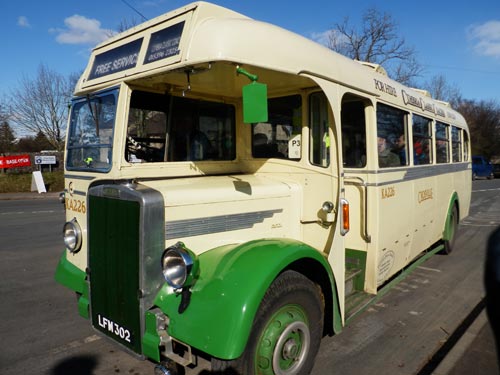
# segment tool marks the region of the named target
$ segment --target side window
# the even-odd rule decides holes
[[[164,160],[167,123],[168,100],[166,96],[147,92],[133,91],[131,98],[128,122],[127,137],[126,160],[132,163],[151,162],[159,162]]]
[[[413,126],[413,141],[412,139],[413,147],[414,165],[424,165],[432,163],[432,120],[418,115],[413,114],[412,118]]]
[[[445,123],[436,122],[436,134],[435,138],[436,146],[436,163],[447,163],[450,161],[449,152],[449,130],[448,132],[449,125],[443,124]]]
[[[343,163],[344,167],[351,168],[362,168],[366,166],[366,137],[365,114],[365,106],[362,101],[354,97],[347,97],[343,99],[341,114],[342,145]]]
[[[469,139],[468,134],[464,129],[463,132],[463,149],[464,161],[468,161],[470,160],[469,151]]]
[[[327,98],[321,91],[310,95],[309,99],[310,117],[310,154],[309,156],[311,164],[323,167],[329,166],[330,162],[330,146],[328,116],[328,110],[329,106]]]
[[[406,145],[407,141],[406,122],[406,117],[407,113],[401,110],[379,103],[377,107],[377,143],[379,167],[383,168],[390,167],[395,167],[403,165],[408,165],[408,151]]]
[[[300,144],[302,112],[302,100],[300,95],[294,95],[283,97],[268,99],[268,115],[269,121],[265,123],[252,124],[252,155],[256,158],[280,158],[298,160],[300,159]]]
[[[452,161],[455,162],[461,162],[462,160],[462,147],[461,130],[458,128],[454,126],[451,127],[452,137]]]
[[[226,104],[138,91],[132,93],[128,118],[127,141],[125,153],[126,160],[131,163],[161,162],[170,161],[231,160],[235,159],[235,145],[234,141],[235,127],[235,112],[233,106]]]
[[[233,160],[235,156],[235,111],[234,106],[222,103],[191,99],[180,97],[172,97],[171,118],[169,126],[168,149],[167,160],[172,161]]]

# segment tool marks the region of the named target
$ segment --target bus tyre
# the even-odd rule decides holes
[[[295,271],[286,271],[273,282],[265,294],[255,318],[246,349],[240,358],[232,361],[212,360],[212,370],[226,374],[274,374],[278,375],[295,374],[308,374],[312,369],[322,336],[323,330],[323,299],[319,287],[307,278]]]
[[[457,206],[453,205],[451,216],[449,219],[449,239],[444,241],[444,251],[443,249],[444,254],[450,254],[453,250],[455,242],[456,234],[458,227],[458,213]]]

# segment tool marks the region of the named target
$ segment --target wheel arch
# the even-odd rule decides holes
[[[324,330],[323,335],[332,335],[332,334],[341,332],[341,319],[336,282],[333,276],[331,277],[323,266],[318,262],[310,258],[306,258],[295,261],[282,271],[293,270],[303,275],[320,287],[323,296],[324,310]]]
[[[456,207],[457,213],[457,220],[460,221],[460,207],[459,198],[457,192],[453,192],[450,198],[446,217],[445,224],[443,232],[443,240],[447,241],[450,240],[453,234],[452,227],[452,221],[453,211],[454,207]]]
[[[164,285],[155,299],[155,303],[168,317],[170,321],[168,333],[176,339],[217,358],[228,360],[236,359],[243,353],[250,335],[252,325],[260,304],[267,290],[274,280],[283,272],[290,269],[299,272],[320,286],[325,300],[325,326],[329,329],[333,329],[332,325],[334,309],[338,307],[334,277],[328,262],[321,252],[299,241],[286,239],[254,240],[244,244],[229,246],[225,246],[208,251],[200,256],[200,277],[193,288],[190,305],[182,314],[178,310],[180,298],[172,289]]]

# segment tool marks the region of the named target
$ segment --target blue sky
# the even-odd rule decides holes
[[[465,98],[477,100],[500,100],[500,0],[477,0],[457,6],[460,2],[448,0],[426,0],[412,1],[390,0],[381,1],[361,0],[340,1],[330,0],[289,1],[273,0],[234,0],[230,1],[212,1],[220,5],[229,7],[250,17],[275,24],[310,38],[318,38],[346,16],[353,22],[360,20],[362,13],[371,7],[390,14],[398,24],[401,35],[416,50],[418,60],[425,68],[421,81],[428,81],[433,75],[443,74],[448,82],[457,86]],[[141,20],[140,16],[125,3],[132,5],[136,10],[149,19],[191,2],[178,0],[87,0],[83,1],[3,0],[0,5],[0,43],[2,54],[0,58],[0,98],[8,98],[9,92],[18,85],[23,77],[35,77],[38,67],[41,63],[64,75],[82,71],[86,65],[91,48],[114,32],[122,20]]]

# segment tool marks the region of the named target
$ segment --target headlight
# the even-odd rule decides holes
[[[63,237],[64,243],[67,249],[71,252],[76,252],[80,249],[82,241],[82,236],[81,229],[75,218],[70,221],[65,223],[63,229]]]
[[[180,289],[184,287],[193,285],[198,275],[198,260],[195,254],[190,250],[185,247],[183,243],[180,242],[166,249],[162,257],[162,270],[164,278],[169,285],[176,289]]]

